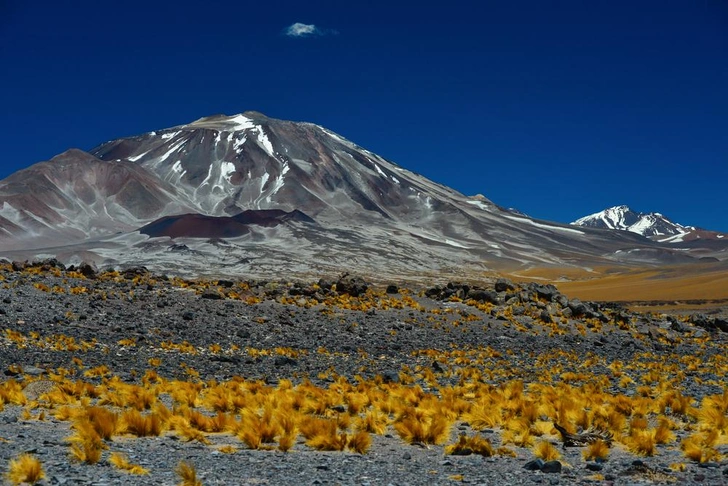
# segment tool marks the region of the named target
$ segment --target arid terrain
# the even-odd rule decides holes
[[[624,304],[580,301],[564,289],[579,290],[576,280],[549,285],[537,274],[530,283],[498,279],[476,285],[444,282],[413,289],[401,284],[373,285],[352,275],[301,282],[246,280],[190,280],[153,274],[140,267],[101,272],[90,266],[66,268],[53,260],[31,264],[0,264],[0,368],[0,463],[9,482],[40,478],[40,484],[314,484],[631,484],[638,483],[725,484],[728,480],[728,391],[726,387],[728,327],[717,294],[709,312],[697,308],[683,314],[668,295],[660,311],[638,312]]]

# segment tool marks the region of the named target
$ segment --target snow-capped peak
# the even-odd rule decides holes
[[[647,213],[637,212],[625,205],[612,207],[579,219],[571,223],[572,225],[630,231],[648,237],[680,235],[690,231],[694,228],[674,223],[660,213],[655,212]]]

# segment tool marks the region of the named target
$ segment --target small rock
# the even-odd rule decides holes
[[[398,294],[399,292],[399,288],[397,285],[391,284],[387,286],[386,291],[387,294]]]
[[[224,298],[223,294],[216,290],[214,290],[208,289],[201,294],[201,298],[203,299],[216,300],[220,300]]]
[[[29,366],[27,367],[23,367],[23,372],[31,376],[38,376],[44,373],[46,371],[44,370],[34,366]]]
[[[274,365],[278,367],[285,366],[295,366],[299,363],[294,359],[287,356],[277,356],[274,361]]]
[[[383,382],[386,383],[398,383],[399,381],[399,373],[395,371],[389,370],[387,371],[386,371],[381,374]]]
[[[561,473],[562,469],[562,465],[560,461],[556,460],[551,460],[553,461],[548,461],[543,464],[541,471],[545,473]]]
[[[587,463],[586,468],[591,471],[596,471],[594,472],[602,471],[604,466],[601,464],[595,463],[589,462],[591,463]]]
[[[195,313],[190,311],[189,311],[182,313],[182,319],[189,321],[193,320],[195,317]]]
[[[537,458],[524,464],[523,468],[527,470],[532,471],[542,470],[545,464],[543,460],[539,458]]]
[[[405,460],[411,460],[412,458],[411,454],[409,452],[405,452],[402,457]]]
[[[720,466],[718,463],[714,462],[706,462],[702,463],[699,463],[699,467],[702,468],[719,468]]]

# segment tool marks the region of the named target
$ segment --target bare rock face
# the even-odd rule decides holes
[[[679,251],[632,233],[584,228],[536,220],[512,210],[503,209],[482,196],[468,197],[405,169],[316,124],[274,120],[254,111],[237,115],[205,117],[188,124],[104,143],[89,152],[70,150],[54,158],[18,172],[0,182],[0,257],[22,261],[50,254],[67,263],[132,264],[171,272],[264,275],[271,272],[286,272],[292,275],[333,274],[349,271],[386,278],[430,274],[458,276],[481,275],[483,271],[537,266],[645,265],[721,257],[721,240],[711,240],[716,247],[706,248],[701,241]]]

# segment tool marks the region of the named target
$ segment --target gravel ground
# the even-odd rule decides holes
[[[83,372],[103,365],[123,382],[139,384],[152,359],[160,359],[155,369],[161,378],[223,383],[239,378],[273,387],[290,378],[294,386],[307,379],[315,386],[328,390],[343,377],[352,384],[371,379],[385,389],[391,385],[418,387],[441,399],[443,391],[422,379],[418,370],[433,370],[441,387],[457,387],[469,365],[485,373],[481,380],[496,387],[510,380],[522,380],[526,385],[547,382],[541,357],[564,373],[583,373],[586,365],[593,376],[610,376],[609,363],[673,362],[684,356],[697,356],[699,363],[672,380],[697,406],[704,397],[726,391],[725,370],[710,366],[726,355],[726,335],[709,319],[688,321],[660,315],[645,315],[569,300],[544,286],[513,286],[499,292],[484,284],[485,296],[454,284],[424,292],[394,288],[353,298],[342,294],[343,282],[337,285],[339,293],[327,291],[329,283],[297,285],[285,282],[219,282],[211,285],[149,275],[140,270],[87,278],[49,266],[11,269],[7,264],[0,272],[0,368],[3,384],[15,380],[23,386],[38,380],[54,379],[59,369],[71,370],[69,377],[99,386],[105,379],[83,376]],[[40,484],[178,484],[175,468],[181,459],[193,464],[203,484],[532,484],[641,484],[645,483],[728,484],[728,446],[717,444],[721,456],[702,464],[685,459],[678,442],[691,433],[691,426],[675,430],[676,440],[658,447],[653,456],[639,457],[617,443],[605,463],[584,461],[581,447],[562,449],[558,435],[547,437],[561,452],[562,471],[551,473],[523,468],[535,458],[532,448],[509,445],[515,456],[445,455],[443,445],[455,443],[459,435],[479,432],[497,447],[502,445],[502,431],[497,428],[477,431],[466,420],[456,420],[445,444],[406,444],[390,424],[384,434],[372,434],[372,444],[366,453],[314,451],[300,435],[290,451],[250,450],[232,434],[208,434],[209,445],[184,441],[169,431],[158,437],[115,436],[97,464],[87,464],[69,459],[70,422],[58,420],[49,410],[38,420],[43,409],[6,402],[0,414],[0,470],[6,471],[8,461],[27,451],[41,460],[46,476]],[[149,469],[149,476],[133,476],[108,464],[109,452],[124,452],[132,462]],[[613,380],[605,392],[635,397],[642,383],[618,387]],[[463,355],[487,350],[492,360],[468,364]],[[551,333],[547,320],[556,320],[563,332]],[[231,454],[221,453],[219,447],[232,444],[237,450]],[[684,472],[669,468],[675,462],[684,464]],[[468,295],[480,297],[479,305],[467,301]]]

